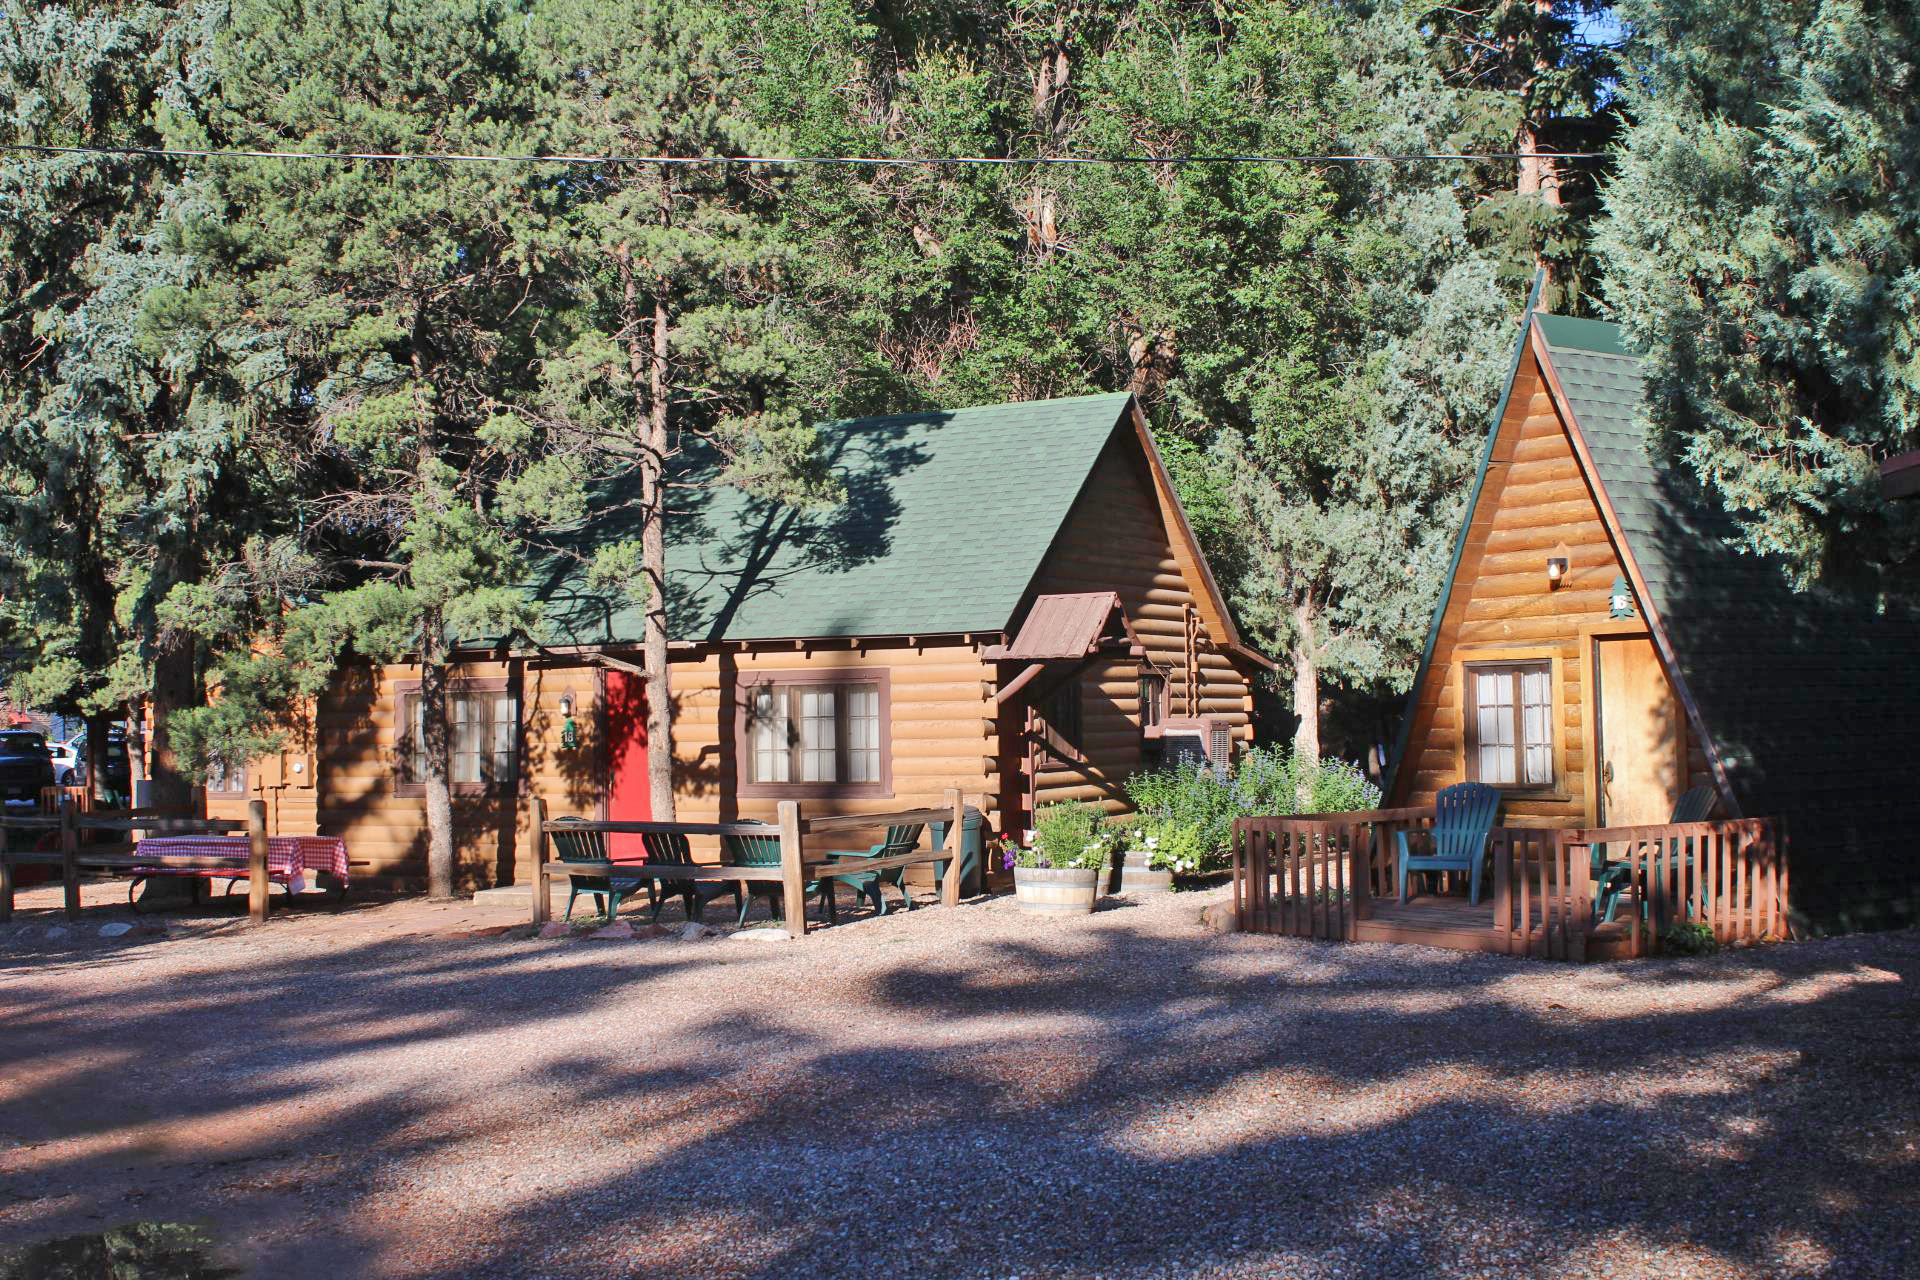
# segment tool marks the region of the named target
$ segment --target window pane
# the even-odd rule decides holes
[[[855,782],[876,782],[880,780],[879,741],[879,700],[877,686],[861,685],[850,687],[846,693],[848,737],[848,780]]]
[[[517,705],[509,694],[497,694],[492,697],[493,723],[491,739],[491,759],[489,781],[504,782],[512,779],[517,733]]]
[[[450,781],[455,784],[476,783],[482,781],[480,769],[481,744],[480,735],[482,725],[478,700],[474,695],[449,693],[448,700],[450,727]]]
[[[1513,735],[1514,677],[1512,671],[1483,671],[1474,673],[1474,701],[1479,744],[1477,761],[1479,780],[1496,785],[1513,783],[1516,779],[1516,764]]]
[[[1535,785],[1547,785],[1553,781],[1552,754],[1550,668],[1528,668],[1520,672],[1522,685],[1525,782]]]
[[[751,780],[757,782],[789,782],[789,766],[787,700],[785,691],[762,687],[753,693],[751,738],[752,745]]]
[[[426,743],[423,718],[424,702],[418,695],[409,695],[406,699],[406,716],[408,740],[406,753],[408,781],[422,782],[426,775]]]
[[[801,710],[801,781],[810,782],[838,781],[837,756],[836,690],[829,688],[806,688],[798,691]]]

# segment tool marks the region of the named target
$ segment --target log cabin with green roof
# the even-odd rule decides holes
[[[677,820],[699,822],[772,819],[778,800],[800,799],[810,812],[856,814],[937,805],[951,786],[982,807],[991,831],[1023,831],[1038,804],[1076,798],[1124,812],[1123,781],[1146,762],[1187,753],[1224,763],[1251,743],[1252,677],[1271,663],[1245,644],[1210,573],[1133,397],[1117,394],[852,420],[822,427],[822,450],[845,496],[824,511],[762,502],[731,486],[702,486],[694,463],[669,528],[669,619]],[[542,799],[551,817],[650,819],[645,706],[660,684],[642,667],[640,608],[590,588],[575,556],[555,556],[532,586],[549,620],[541,638],[463,654],[451,685],[452,756],[460,866],[468,887],[526,882],[532,871],[531,802]],[[423,797],[410,781],[418,667],[362,664],[344,669],[316,708],[310,829],[343,837],[379,880],[409,885],[424,879]],[[571,535],[574,553],[635,535],[616,500]]]

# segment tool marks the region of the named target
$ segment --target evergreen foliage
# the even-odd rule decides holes
[[[1891,587],[1920,550],[1920,509],[1880,499],[1876,463],[1887,455],[1920,448],[1920,164],[1920,10],[1909,0],[1826,0],[1810,6],[1763,0],[1712,6],[1685,0],[1631,0],[1623,6],[1637,50],[1627,95],[1636,118],[1625,139],[1601,239],[1609,270],[1606,297],[1632,345],[1647,353],[1647,400],[1656,443],[1687,466],[1736,517],[1751,551],[1782,556],[1796,578],[1875,576]]]

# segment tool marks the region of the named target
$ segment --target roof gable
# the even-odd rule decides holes
[[[1123,419],[1131,397],[1122,393],[850,420],[821,428],[824,461],[845,488],[845,500],[833,508],[808,510],[755,498],[732,486],[677,491],[677,512],[669,526],[669,630],[674,641],[697,642],[1005,631],[1101,450]],[[555,557],[535,584],[556,642],[583,645],[634,643],[641,639],[642,609],[590,588],[572,559]],[[570,540],[579,550],[639,535],[638,514],[611,503]]]

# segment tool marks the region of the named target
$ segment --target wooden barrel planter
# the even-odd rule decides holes
[[[1121,856],[1119,894],[1133,896],[1168,892],[1172,889],[1173,876],[1171,871],[1153,869],[1149,864],[1150,853],[1145,850],[1127,850]]]
[[[1014,872],[1017,904],[1026,912],[1045,915],[1078,915],[1092,912],[1098,896],[1100,871],[1093,869],[1015,867]]]

